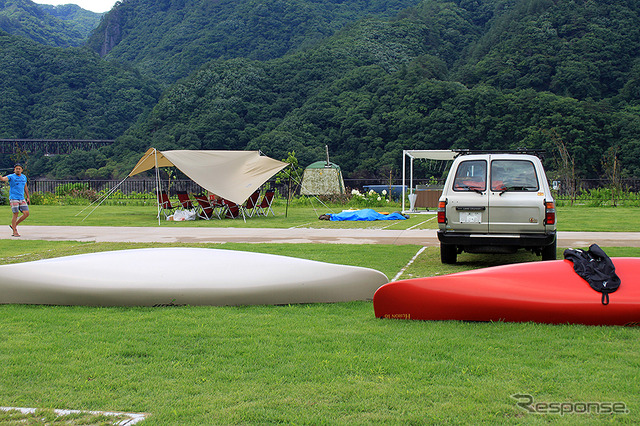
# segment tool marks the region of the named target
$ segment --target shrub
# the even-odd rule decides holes
[[[63,196],[70,195],[74,191],[82,191],[90,189],[88,183],[70,183],[66,184],[62,184],[57,186],[55,190],[55,196]]]
[[[57,196],[52,193],[48,192],[31,192],[30,195],[30,200],[31,204],[36,205],[55,205],[60,204],[60,200]]]
[[[3,185],[0,189],[0,205],[7,205],[9,202],[9,186],[7,185]]]
[[[372,190],[367,191],[369,192],[362,193],[356,189],[351,190],[351,199],[348,204],[352,206],[361,207],[387,207],[390,202],[387,191],[383,190],[381,194],[379,194]]]
[[[619,205],[619,206],[634,207],[640,206],[640,194],[633,192],[616,190],[615,194],[613,193],[611,188],[602,187],[604,188],[595,188],[583,192],[576,197],[576,202],[572,205],[581,205],[591,207],[613,207]],[[571,206],[572,204],[570,200],[565,197],[556,197],[556,204],[559,206]]]
[[[63,203],[72,205],[79,204],[86,204],[87,202],[92,202],[98,199],[99,195],[95,190],[91,189],[88,183],[71,183],[67,184],[58,185],[55,190],[55,195],[61,198]]]

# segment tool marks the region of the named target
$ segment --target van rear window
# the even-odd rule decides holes
[[[538,191],[539,185],[533,162],[525,160],[495,160],[491,162],[491,191]]]
[[[453,187],[454,191],[486,191],[487,162],[483,160],[470,160],[468,161],[464,161],[460,163],[457,169]]]

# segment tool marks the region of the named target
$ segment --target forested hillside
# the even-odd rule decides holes
[[[471,47],[464,64],[455,71],[455,78],[468,85],[487,84],[500,89],[533,89],[581,99],[602,99],[616,96],[629,80],[630,72],[637,63],[640,47],[640,27],[639,22],[640,2],[632,0],[574,1],[533,0],[517,2],[502,15],[496,18],[484,37]]]
[[[39,7],[52,16],[71,24],[80,32],[83,44],[89,36],[98,26],[102,18],[103,14],[86,10],[74,4],[69,4],[54,6],[53,5],[39,4]]]
[[[394,21],[366,20],[332,38],[321,46],[266,62],[237,61],[213,62],[169,90],[146,121],[133,129],[121,140],[124,145],[145,146],[215,149],[258,149],[279,159],[294,150],[303,165],[322,158],[325,143],[348,176],[385,176],[390,169],[399,171],[403,149],[485,148],[490,149],[530,147],[548,149],[547,167],[556,168],[553,156],[559,146],[568,147],[580,175],[597,178],[602,172],[603,155],[611,148],[618,152],[627,174],[640,175],[637,158],[640,153],[638,106],[638,31],[640,19],[633,3],[618,2],[610,9],[600,3],[576,2],[580,7],[566,8],[564,2],[531,1],[474,3],[471,10],[449,2],[428,0],[407,11]],[[539,37],[543,28],[548,36]],[[614,18],[624,15],[623,22]]]
[[[109,14],[90,41],[91,47],[107,53],[103,60],[83,49],[54,50],[57,61],[76,61],[72,67],[59,64],[51,77],[38,46],[30,45],[31,56],[21,57],[17,47],[10,50],[13,58],[2,88],[22,100],[0,114],[0,133],[10,138],[19,131],[26,137],[83,137],[103,129],[118,137],[117,144],[97,152],[34,160],[30,172],[60,177],[91,174],[122,176],[149,146],[165,149],[258,149],[275,158],[284,158],[293,150],[303,166],[323,158],[325,144],[347,177],[399,176],[403,149],[489,148],[547,148],[546,166],[552,171],[560,167],[558,149],[566,147],[580,177],[601,177],[606,159],[616,153],[627,175],[640,176],[640,4],[630,0],[611,1],[493,0],[424,0],[388,19],[373,15],[347,25],[350,7],[361,6],[360,16],[381,12],[388,15],[400,3],[319,1],[268,2],[183,0],[125,0]],[[109,99],[105,112],[94,109],[86,116],[72,108],[100,98],[95,92],[128,94]],[[165,85],[179,77],[187,76],[169,86],[151,112],[145,113],[155,101],[158,89],[143,75],[159,76]],[[42,82],[56,81],[48,87],[48,105],[40,95]],[[67,73],[72,69],[84,78],[77,87]],[[26,125],[6,119],[14,110]],[[64,99],[62,109],[51,107],[58,97]],[[28,77],[17,77],[31,60]],[[49,121],[46,115],[30,116],[45,110],[57,120]],[[114,83],[112,91],[100,92],[101,87]],[[129,63],[130,69],[115,66],[119,62]]]
[[[138,64],[143,72],[169,84],[189,74],[210,60],[242,57],[257,60],[267,60],[280,57],[291,51],[315,45],[350,23],[367,16],[388,17],[393,16],[406,7],[417,4],[420,0],[263,0],[259,1],[245,0],[128,0],[118,4],[108,13],[98,29],[89,40],[89,46],[109,60]]]
[[[85,43],[88,36],[98,25],[102,15],[85,10],[76,5],[66,5],[60,6],[40,5],[28,0],[0,0],[0,29],[10,34],[25,37],[41,44],[63,47],[72,46],[79,46]]]
[[[160,97],[161,92],[157,85],[142,77],[138,71],[100,60],[96,54],[84,48],[69,48],[65,49],[40,45],[21,37],[13,36],[0,32],[0,136],[4,138],[63,138],[86,139],[110,139],[118,137],[136,120],[138,115],[151,109]]]
[[[448,7],[444,7],[436,15],[430,13],[424,20],[406,19],[390,21],[368,20],[362,21],[316,48],[288,55],[280,59],[263,62],[244,59],[211,62],[186,80],[175,85],[164,96],[148,119],[131,130],[121,141],[122,145],[142,147],[150,145],[169,148],[212,149],[258,149],[277,158],[285,158],[288,152],[294,150],[304,165],[324,157],[324,144],[328,143],[335,158],[343,158],[343,153],[335,149],[342,144],[339,137],[349,137],[347,143],[364,149],[355,157],[345,151],[344,157],[352,156],[344,168],[348,174],[360,166],[350,167],[363,156],[368,158],[370,139],[356,140],[357,128],[348,129],[352,136],[337,134],[322,121],[322,109],[329,104],[327,98],[318,106],[317,99],[335,82],[356,79],[358,83],[350,82],[334,94],[354,108],[354,118],[360,102],[356,97],[342,97],[359,84],[369,83],[373,74],[419,80],[445,77],[448,65],[441,57],[453,64],[465,46],[464,39],[474,37],[473,26],[466,19],[450,17]],[[315,118],[299,116],[309,102],[320,110]],[[468,35],[449,40],[442,36],[447,30],[459,32],[468,31]],[[449,28],[435,24],[439,15],[446,16]],[[319,133],[311,134],[310,129],[319,129]],[[426,38],[434,41],[429,44],[423,43]]]

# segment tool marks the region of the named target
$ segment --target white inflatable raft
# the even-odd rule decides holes
[[[275,255],[216,249],[188,248],[150,248],[86,254],[0,266],[0,304],[24,304],[114,306],[220,305],[258,305],[338,302],[358,300],[371,300],[376,290],[389,281],[384,274],[372,269],[326,263]]]

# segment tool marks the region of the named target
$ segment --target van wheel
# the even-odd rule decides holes
[[[556,260],[557,245],[557,241],[554,241],[551,245],[543,247],[542,250],[542,259],[543,261],[548,260]]]
[[[455,264],[457,259],[457,247],[454,245],[441,243],[441,262],[444,264]]]

